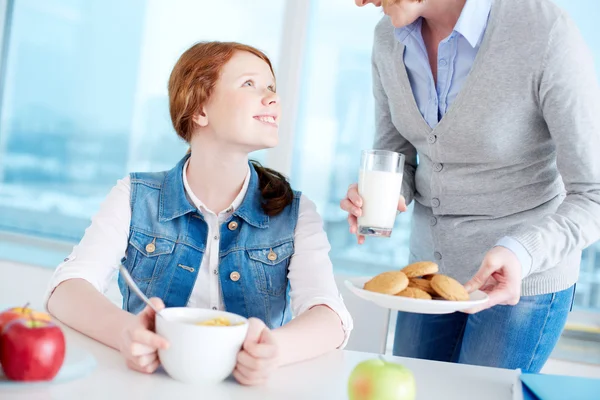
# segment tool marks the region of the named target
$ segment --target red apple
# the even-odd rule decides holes
[[[63,363],[65,355],[65,339],[62,331],[58,325],[51,321],[41,321],[33,319],[15,319],[4,326],[3,330],[0,334],[0,361],[5,375],[9,380],[24,381],[45,381],[53,379],[57,374]]]

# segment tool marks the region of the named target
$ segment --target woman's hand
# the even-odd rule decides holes
[[[463,311],[472,314],[497,305],[515,305],[519,302],[521,293],[522,273],[521,265],[516,255],[510,250],[504,247],[495,246],[486,254],[479,270],[473,278],[464,285],[469,293],[479,289],[488,294],[489,300],[483,305]]]
[[[169,344],[167,340],[158,335],[154,332],[155,318],[155,313],[148,305],[142,312],[141,312],[131,324],[124,329],[120,346],[120,351],[126,360],[128,367],[139,372],[150,373],[154,372],[160,364],[157,351],[159,348],[164,349],[168,348]],[[149,299],[158,310],[162,310],[165,306],[161,299],[156,298]]]
[[[245,340],[237,358],[237,363],[233,375],[238,382],[244,385],[258,385],[264,383],[278,366],[278,355],[279,349],[271,331],[262,321],[256,318],[250,318],[248,330]]]
[[[350,233],[357,235],[358,244],[363,244],[365,239],[364,235],[358,235],[358,227],[357,218],[361,216],[362,212],[362,207],[363,201],[358,192],[358,185],[356,183],[349,185],[346,198],[340,202],[340,206],[344,211],[348,212],[348,220]],[[397,209],[401,212],[405,212],[407,208],[406,206],[404,197],[400,196]]]

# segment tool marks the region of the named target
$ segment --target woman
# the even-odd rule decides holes
[[[394,348],[396,355],[508,368],[519,368],[529,372],[539,372],[559,338],[572,304],[582,250],[600,238],[600,160],[596,154],[600,146],[600,95],[591,56],[572,20],[549,0],[400,0],[383,2],[384,16],[376,28],[372,58],[376,119],[375,148],[397,151],[406,155],[400,212],[414,199],[413,225],[410,246],[410,261],[425,260],[438,262],[441,272],[455,277],[471,291],[480,289],[488,293],[490,299],[484,306],[461,313],[438,315],[398,314]],[[340,206],[349,213],[350,232],[355,233],[362,200],[353,184]],[[370,2],[379,7],[381,1],[355,1],[360,6]]]
[[[250,318],[250,326],[234,372],[235,378],[242,384],[254,385],[262,382],[279,366],[314,357],[345,345],[353,323],[338,293],[328,255],[329,245],[314,203],[293,189],[281,174],[248,161],[248,153],[277,145],[280,107],[271,63],[265,54],[252,47],[236,43],[205,42],[194,45],[181,56],[171,73],[168,89],[171,118],[177,135],[190,144],[190,150],[172,170],[158,173],[133,173],[118,182],[109,194],[79,244],[55,272],[47,296],[47,309],[65,324],[121,352],[132,369],[151,374],[158,366],[157,348],[169,346],[167,342],[153,332],[154,313],[119,279],[120,290],[123,295],[123,311],[102,295],[121,261],[136,282],[158,308],[184,306],[226,310]]]

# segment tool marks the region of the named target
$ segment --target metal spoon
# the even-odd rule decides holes
[[[125,279],[127,284],[137,295],[139,297],[149,306],[153,309],[156,314],[162,318],[165,318],[160,312],[152,303],[136,284],[127,270],[123,265],[124,264],[119,264],[119,270]]]

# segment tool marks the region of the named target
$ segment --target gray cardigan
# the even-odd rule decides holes
[[[402,192],[408,202],[415,200],[410,248],[411,260],[430,260],[438,262],[441,272],[455,277],[464,283],[474,275],[487,251],[503,236],[511,236],[523,245],[533,259],[531,270],[525,271],[522,294],[526,296],[554,292],[568,288],[577,281],[582,250],[600,238],[600,93],[591,55],[574,23],[564,12],[548,0],[496,0],[493,4],[487,29],[472,69],[458,96],[438,125],[433,130],[423,119],[417,107],[403,62],[404,45],[394,38],[391,22],[385,16],[376,27],[373,51],[373,80],[376,109],[376,131],[375,148],[395,150],[406,155],[406,162]]]

